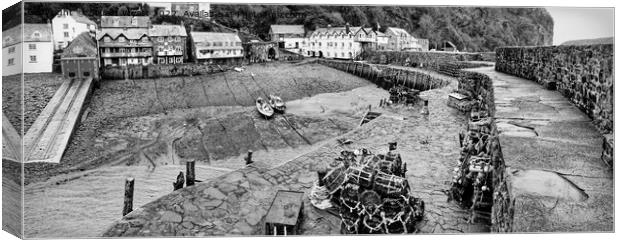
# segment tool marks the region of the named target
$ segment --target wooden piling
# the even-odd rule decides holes
[[[191,159],[186,162],[186,186],[188,187],[194,185],[195,181],[195,161],[192,159]]]
[[[177,177],[176,182],[173,182],[173,186],[174,190],[177,190],[183,188],[184,182],[185,182],[184,177],[184,176],[183,172],[180,172]]]
[[[124,216],[131,212],[132,212],[133,204],[134,183],[134,178],[130,178],[132,177],[126,179],[125,185],[124,204],[122,215]]]

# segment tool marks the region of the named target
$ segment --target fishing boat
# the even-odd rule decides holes
[[[256,107],[259,113],[268,118],[269,117],[273,116],[274,112],[273,108],[271,107],[269,103],[262,98],[260,97],[259,96],[256,100]]]
[[[284,102],[280,97],[273,95],[269,95],[269,103],[272,108],[276,111],[280,113],[282,113],[285,111],[286,107]]]

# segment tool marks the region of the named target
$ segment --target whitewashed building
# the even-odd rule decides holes
[[[3,68],[2,75],[5,76],[21,73],[23,68],[23,73],[35,73],[52,72],[53,54],[53,44],[52,33],[50,24],[23,24],[10,29],[3,32]],[[23,27],[23,36],[22,33],[22,25]]]
[[[306,43],[307,39],[305,36],[305,30],[303,25],[271,25],[269,35],[271,39],[270,40],[274,42],[278,42],[278,47],[286,49],[293,52],[303,54],[303,51],[306,47]]]
[[[70,11],[63,8],[52,20],[52,28],[54,44],[54,49],[57,50],[63,49],[68,46],[69,42],[79,35],[83,32],[90,32],[94,35],[96,31],[97,27],[96,23],[91,20],[87,17],[75,11]]]
[[[343,27],[333,27],[329,26],[325,28],[318,28],[309,35],[308,41],[304,52],[308,56],[323,58],[352,59],[362,52],[362,44],[355,40],[355,33],[362,28],[360,27],[351,27],[347,26]]]
[[[399,51],[403,50],[416,51],[428,50],[428,46],[427,39],[425,43],[424,40],[420,41],[405,30],[401,28],[388,27],[385,33],[389,38],[388,43],[386,47],[387,50],[392,50]]]
[[[235,33],[207,32],[190,32],[192,56],[193,56],[195,62],[208,63],[219,63],[228,64],[241,63],[243,59],[244,55],[241,38]]]

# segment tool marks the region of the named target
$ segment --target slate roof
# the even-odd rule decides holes
[[[387,32],[391,31],[392,32],[395,34],[399,35],[399,36],[403,35],[408,37],[412,37],[410,33],[409,33],[405,30],[401,28],[390,27],[385,31]]]
[[[150,31],[146,28],[129,28],[125,29],[119,28],[104,28],[106,29],[101,29],[97,31],[96,37],[99,41],[103,36],[107,35],[111,37],[112,39],[116,39],[119,37],[118,36],[122,35],[129,39],[139,39],[145,35],[148,36]]]
[[[209,32],[191,32],[190,34],[195,45],[199,46],[203,46],[205,41],[206,42],[241,42],[241,40],[237,34],[235,33],[231,33]],[[241,46],[233,46],[231,47],[225,47],[228,48],[241,48]]]
[[[150,20],[148,16],[101,16],[101,28],[146,28],[150,25]],[[134,19],[136,24],[131,24]]]
[[[318,28],[311,34],[346,34],[346,27],[332,27],[330,28]],[[353,34],[360,30],[362,28],[360,27],[349,27],[349,30],[351,34]]]
[[[83,15],[76,11],[71,11],[71,15],[77,22],[92,25],[96,25],[96,23],[87,17]]]
[[[86,57],[84,56],[93,57],[97,57],[97,45],[95,41],[88,32],[83,32],[76,37],[63,51],[61,58],[76,57]]]
[[[152,36],[181,36],[186,37],[187,33],[185,27],[181,25],[152,25],[152,26],[149,30],[149,35]]]
[[[51,26],[48,24],[22,24],[2,32],[3,47],[13,45],[22,42],[22,38],[24,42],[52,42],[52,35]],[[23,27],[23,39],[22,36],[22,25]],[[37,37],[35,33],[39,33]]]
[[[295,34],[304,35],[305,31],[303,25],[271,25],[271,32],[274,34]]]

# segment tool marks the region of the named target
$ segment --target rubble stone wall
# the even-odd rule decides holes
[[[211,65],[191,63],[187,63],[185,64],[162,64],[143,66],[139,65],[131,66],[107,66],[103,68],[102,75],[102,79],[107,80],[138,79],[149,78],[184,76],[202,75],[230,70],[236,66],[220,65]]]
[[[418,67],[439,70],[439,65],[450,62],[475,61],[495,61],[495,53],[490,53],[486,52],[480,53],[470,53],[448,52],[440,52],[422,51],[418,52],[390,51],[372,51],[363,54],[363,59],[371,63],[380,64],[387,64],[411,67]]]
[[[601,45],[571,46],[525,47],[510,47],[500,48],[496,50],[497,55],[496,70],[502,72],[535,81],[550,89],[556,89],[594,120],[595,125],[604,133],[613,131],[613,48],[613,44],[605,44]]]
[[[387,90],[395,84],[402,85],[419,90],[423,91],[437,88],[447,86],[449,82],[432,76],[419,71],[415,71],[407,69],[385,66],[378,66],[373,64],[358,62],[331,60],[319,59],[317,62],[324,65],[362,77],[367,79]]]
[[[491,144],[490,155],[493,166],[493,203],[491,211],[491,232],[511,232],[513,219],[514,207],[514,200],[511,196],[509,190],[509,183],[505,175],[506,169],[505,163],[499,139],[499,132],[494,120],[495,112],[495,107],[493,85],[492,81],[487,75],[479,73],[463,71],[461,69],[459,79],[459,91],[475,99],[479,99],[488,111],[489,115],[492,119],[490,126],[491,129],[490,134]]]

